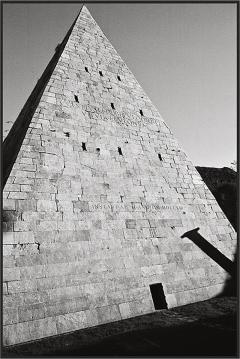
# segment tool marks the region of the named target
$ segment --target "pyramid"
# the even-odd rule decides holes
[[[185,233],[198,227],[202,237],[228,260],[233,260],[236,244],[236,234],[209,190],[162,118],[129,69],[105,36],[84,5],[74,23],[61,44],[57,47],[54,55],[35,87],[4,142],[3,243],[3,303],[4,345],[11,345],[149,313],[164,308],[169,308],[210,298],[222,292],[229,273]]]

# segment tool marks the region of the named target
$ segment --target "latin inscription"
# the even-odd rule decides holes
[[[113,111],[103,112],[99,112],[99,109],[95,108],[94,112],[93,109],[90,110],[89,106],[85,106],[84,110],[88,112],[89,112],[91,120],[92,119],[93,119],[97,121],[101,120],[107,122],[114,122],[121,126],[132,127],[140,127],[144,125],[160,124],[161,120],[161,119],[154,118],[142,116],[141,117],[133,114],[133,113],[125,111],[121,113],[115,110],[113,113]]]
[[[89,212],[96,211],[110,211],[114,212],[125,211],[139,211],[154,212],[158,212],[164,210],[176,210],[180,211],[183,210],[183,206],[171,205],[162,205],[155,203],[109,203],[93,202],[89,202],[89,209],[81,208],[81,212],[91,211]]]

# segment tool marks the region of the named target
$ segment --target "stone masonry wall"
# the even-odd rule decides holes
[[[195,167],[200,174],[203,180],[212,193],[216,199],[219,205],[229,221],[232,225],[237,232],[238,205],[237,196],[237,172],[230,168],[225,167],[221,168],[203,167]]]
[[[182,233],[200,226],[200,233],[229,259],[233,259],[236,242],[236,234],[210,192],[163,120],[128,68],[108,41],[84,6],[41,98],[5,187],[3,206],[4,213],[3,260],[4,296],[3,300],[4,344],[10,345],[155,311],[149,285],[162,282],[168,307],[172,307],[209,298],[220,292],[227,277],[227,273],[187,238],[181,238]]]

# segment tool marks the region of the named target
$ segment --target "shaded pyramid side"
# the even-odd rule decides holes
[[[4,139],[2,147],[3,158],[2,173],[2,187],[3,189],[11,171],[20,149],[33,116],[36,110],[42,95],[49,80],[61,55],[68,40],[76,21],[78,17],[78,15],[64,38],[61,44],[58,44],[56,48],[53,56],[42,75],[38,81],[29,97],[16,120],[7,135],[4,133]]]
[[[229,259],[233,258],[236,241],[236,234],[210,192],[165,123],[124,62],[114,49],[84,6],[77,20],[56,66],[46,86],[29,125],[27,132],[5,187],[3,208],[5,217],[4,250],[4,343],[8,345],[57,334],[155,311],[150,285],[161,282],[168,308],[208,298],[220,292],[228,275],[219,265],[189,239],[180,237],[187,231],[199,226],[202,235]]]

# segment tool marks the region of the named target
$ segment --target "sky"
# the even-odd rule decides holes
[[[85,3],[100,27],[130,69],[166,122],[194,165],[217,167],[230,166],[231,162],[236,159],[237,124],[236,105],[236,4],[228,3],[193,3],[121,4],[111,3],[95,4]],[[68,3],[62,4],[46,4],[35,3],[3,4],[3,128],[6,132],[14,122],[40,76],[53,55],[56,45],[61,42],[81,8],[81,3],[74,4]]]

